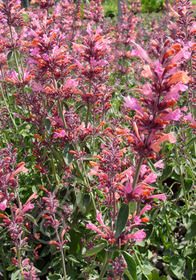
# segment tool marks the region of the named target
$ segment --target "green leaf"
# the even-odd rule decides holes
[[[124,251],[122,251],[122,253],[127,264],[127,268],[133,280],[137,280],[136,268],[136,264],[134,259],[131,255]]]
[[[172,256],[170,259],[170,264],[169,269],[172,273],[177,279],[183,279],[184,271],[185,269],[186,261],[183,257],[179,256]]]
[[[189,166],[185,166],[185,169],[192,178],[194,181],[195,179],[195,173],[194,175],[195,171],[193,174],[193,172]]]
[[[169,164],[163,171],[163,173],[161,177],[161,181],[163,181],[167,179],[172,173],[172,168]]]
[[[95,255],[99,252],[103,250],[107,245],[106,243],[102,243],[100,244],[95,246],[86,251],[86,254],[85,252],[84,257],[89,257]]]
[[[16,269],[16,266],[15,265],[11,265],[5,270],[10,271],[12,271]]]
[[[188,255],[187,259],[187,263],[189,274],[189,278],[192,279],[193,269],[194,269],[193,264],[194,260],[192,260]]]
[[[73,146],[71,144],[67,143],[67,145],[66,143],[63,149],[63,156],[66,164],[68,165],[72,162],[73,158],[73,154],[70,154],[70,150],[73,150]]]
[[[8,62],[11,58],[13,53],[14,52],[10,51],[7,56],[7,57]]]
[[[34,217],[31,215],[27,213],[26,212],[23,216],[27,217],[32,223],[38,227],[38,225]]]
[[[20,278],[18,277],[22,274],[20,274],[20,270],[18,270],[14,272],[11,274],[11,280],[16,280]]]
[[[124,269],[125,274],[123,276],[125,280],[133,280],[133,279],[129,272],[127,268]]]
[[[188,146],[193,142],[195,142],[196,138],[196,137],[194,137],[184,146]]]
[[[153,270],[152,273],[152,280],[159,280],[160,279],[159,274],[157,270]]]
[[[189,240],[194,238],[196,235],[196,214],[192,213],[188,222],[188,225],[186,225],[187,231],[186,235],[185,236],[185,240]]]
[[[133,215],[135,212],[137,208],[137,202],[135,201],[130,201],[129,206],[129,213]]]
[[[125,267],[124,271],[125,269],[125,274],[123,276],[124,280],[132,280],[132,278],[127,269]]]
[[[57,280],[61,279],[61,275],[59,274],[51,274],[53,275],[49,275],[47,278],[47,280]]]
[[[147,163],[153,173],[157,174],[157,172],[156,168],[150,159],[147,159]]]
[[[149,278],[143,273],[142,272],[141,280],[149,280]]]
[[[116,228],[115,239],[117,239],[120,235],[124,228],[127,222],[129,213],[129,208],[128,204],[122,204],[122,205],[119,211],[117,218]]]
[[[47,130],[49,131],[51,126],[51,121],[49,119],[45,119],[45,125]]]

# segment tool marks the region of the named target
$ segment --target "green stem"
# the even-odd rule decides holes
[[[66,270],[65,259],[63,249],[61,245],[60,250],[61,254],[62,264],[63,268],[64,280],[67,280]],[[56,228],[55,227],[55,231],[57,239],[59,244],[61,244],[61,240],[60,239],[59,234]],[[55,216],[54,217],[56,220]]]
[[[24,278],[22,274],[23,270],[22,266],[21,261],[20,249],[18,248],[16,248],[17,254],[17,258],[19,266],[21,273],[22,280],[24,280]]]
[[[62,120],[64,127],[64,129],[66,129],[66,125],[64,117],[62,107],[62,105],[59,99],[58,102],[58,106],[59,110]]]
[[[108,264],[109,259],[111,259],[113,254],[113,252],[110,252],[106,251],[104,262],[100,275],[98,279],[98,280],[102,280],[106,271]]]
[[[87,105],[87,110],[86,117],[85,126],[87,129],[89,118],[90,109],[90,105],[88,102]]]
[[[141,262],[139,258],[136,250],[135,251],[134,255],[135,253],[135,257],[139,266],[141,270],[142,271],[143,271],[143,267]]]
[[[86,174],[86,169],[85,171],[83,160],[81,162],[83,174],[84,174],[84,178],[86,182],[86,186],[87,184],[90,191],[91,189],[88,178]],[[92,202],[93,206],[93,210],[96,217],[97,209],[96,211],[96,206],[93,194],[92,190],[90,193],[90,195]],[[78,163],[78,168],[80,169],[79,165]]]
[[[3,274],[4,280],[5,280],[9,279],[7,278],[6,267],[4,253],[3,246],[0,246],[1,256],[2,263],[3,267]]]
[[[18,59],[16,54],[16,50],[14,50],[14,57],[16,64],[19,77],[20,81],[22,81],[22,79],[19,66]],[[9,28],[11,39],[12,44],[14,44],[14,41],[11,27],[9,24]]]
[[[171,231],[169,227],[168,220],[165,209],[165,202],[164,204],[163,211],[165,219],[166,227],[167,231],[167,235],[170,240],[173,251],[174,251],[175,248],[173,242],[171,234]]]
[[[8,105],[4,94],[4,91],[1,84],[0,84],[2,95],[5,105],[10,117],[16,131],[18,134],[18,128],[17,127],[14,119]]]
[[[1,80],[2,84],[6,81],[5,80],[4,72],[1,66],[1,74],[3,79],[2,82]],[[9,95],[7,91],[7,87],[5,87],[4,91],[5,89],[5,94],[9,102]]]
[[[132,185],[132,187],[133,191],[137,183],[139,176],[141,167],[143,160],[143,159],[142,155],[139,159],[136,170]]]
[[[65,280],[67,279],[66,272],[66,268],[64,256],[63,249],[62,248],[60,249],[61,253],[62,263],[63,267],[64,279]]]
[[[177,164],[179,168],[180,174],[180,179],[183,191],[185,202],[186,207],[188,210],[188,202],[187,197],[186,190],[184,182],[184,180],[182,172],[180,163],[177,149],[177,147],[175,144],[175,149]]]
[[[51,152],[51,160],[53,173],[55,180],[56,184],[58,185],[59,182],[58,181],[55,167],[54,162],[53,154]]]

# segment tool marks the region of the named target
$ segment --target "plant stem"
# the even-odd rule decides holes
[[[66,273],[66,269],[64,255],[62,247],[60,250],[61,251],[62,263],[63,267],[64,279],[65,280],[67,279]]]
[[[98,279],[98,280],[102,280],[106,271],[108,264],[109,259],[111,259],[113,254],[113,252],[110,252],[106,251],[104,262],[100,275]]]
[[[18,248],[16,248],[17,254],[17,258],[19,266],[21,273],[22,280],[24,280],[24,278],[22,274],[23,270],[22,266],[21,261],[20,249]]]
[[[64,276],[64,280],[67,280],[66,269],[65,263],[65,259],[62,245],[59,249],[60,249],[62,261],[63,271]],[[57,239],[59,244],[61,244],[61,240],[60,239],[59,234],[56,227],[55,226],[55,231]]]
[[[132,187],[133,191],[137,183],[139,176],[141,167],[143,160],[143,159],[142,155],[139,159],[136,170],[132,185]]]
[[[172,248],[173,252],[175,248],[173,242],[171,234],[171,230],[170,230],[168,222],[168,218],[166,214],[165,203],[164,204],[163,211],[165,219],[166,227],[167,231],[167,235],[170,240]]]
[[[51,152],[51,160],[53,173],[55,180],[55,181],[58,186],[58,182],[59,183],[57,178],[56,171],[55,167],[54,162],[53,154]]]
[[[19,77],[20,81],[22,81],[22,79],[19,66],[18,59],[16,54],[16,50],[14,50],[14,56],[16,64]],[[9,28],[11,39],[12,44],[14,44],[14,40],[11,27],[9,24]]]
[[[3,268],[3,274],[4,280],[7,280],[6,266],[5,261],[4,253],[3,246],[0,246],[1,256]]]
[[[85,124],[85,128],[87,128],[89,119],[90,108],[90,104],[88,102],[87,105],[87,110]]]
[[[17,127],[14,119],[8,105],[4,94],[4,91],[1,84],[0,84],[2,95],[5,105],[10,117],[16,131],[18,134],[18,128]]]
[[[64,129],[66,129],[66,125],[65,120],[63,114],[62,105],[59,99],[58,102],[58,106],[59,110],[62,120],[64,127]]]
[[[177,149],[177,147],[175,144],[175,149],[177,164],[179,168],[180,175],[180,179],[183,191],[185,202],[186,207],[188,210],[188,202],[186,192],[185,183],[184,185],[184,180],[182,172],[180,163]]]

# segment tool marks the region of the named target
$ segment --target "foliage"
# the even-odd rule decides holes
[[[21,9],[19,0],[0,1],[0,105],[0,131],[0,279],[26,280],[35,279],[108,279],[132,280],[149,279],[194,279],[196,262],[196,216],[195,207],[196,143],[195,97],[196,45],[195,41],[196,25],[190,1],[180,0],[171,6],[165,5],[164,20],[152,19],[153,15],[143,20],[139,4],[131,1],[121,4],[122,16],[117,22],[108,20],[106,8],[109,2],[104,2],[105,12],[101,0],[87,2],[67,0],[58,1],[32,0],[28,10]]]
[[[149,0],[151,1],[145,0],[141,0],[142,10],[144,12],[157,12],[162,10],[163,8],[163,6],[164,0]]]

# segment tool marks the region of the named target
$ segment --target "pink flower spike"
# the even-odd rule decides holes
[[[154,198],[152,199],[156,198],[154,199],[159,199],[163,201],[167,200],[166,199],[166,195],[164,194],[159,194],[155,195],[152,195],[147,198]]]
[[[140,46],[134,42],[133,41],[134,45],[138,48],[137,49],[132,51],[132,56],[138,56],[143,60],[150,64],[151,64],[151,60],[148,55],[146,51]]]
[[[124,106],[128,107],[132,110],[134,110],[142,115],[143,115],[143,111],[141,107],[138,102],[137,98],[134,98],[130,96],[126,97],[124,97],[125,101]]]
[[[164,165],[163,160],[161,160],[157,161],[154,165],[156,167],[160,168],[164,168]]]
[[[147,84],[144,84],[142,91],[142,94],[152,99],[153,99],[152,91],[151,87],[149,83],[145,83]]]
[[[59,132],[55,132],[53,138],[53,139],[60,138],[64,138],[66,135],[65,129],[64,131],[63,129]]]
[[[130,194],[132,191],[133,190],[132,185],[130,182],[126,183],[125,187],[124,188],[124,189],[126,193],[126,194]]]
[[[176,137],[175,139],[174,134],[175,133],[171,132],[167,134],[166,134],[159,138],[156,142],[151,145],[151,149],[152,148],[154,152],[159,152],[161,150],[161,146],[159,145],[163,142],[168,141],[171,143],[176,143]]]
[[[135,216],[133,220],[133,221],[135,225],[139,225],[141,222],[141,218],[140,220],[139,216]]]
[[[165,102],[171,100],[171,99],[178,100],[180,96],[179,91],[183,92],[187,90],[188,87],[185,85],[181,83],[183,82],[180,82],[178,83],[170,89],[170,90],[165,96],[163,100],[163,102]]]
[[[195,129],[196,127],[196,122],[192,116],[191,113],[188,113],[187,116],[184,117],[184,120],[189,121],[193,124],[191,124]]]
[[[146,211],[151,210],[151,206],[148,204],[144,206],[139,215],[140,216],[146,212]]]
[[[151,172],[143,181],[143,183],[150,184],[155,182],[157,178],[157,175],[155,173]]]
[[[143,229],[141,230],[140,230],[134,233],[130,234],[129,234],[126,236],[128,240],[129,239],[134,239],[138,242],[141,242],[146,236],[145,232],[144,234],[144,229]]]
[[[7,207],[7,199],[4,200],[4,201],[0,203],[0,210],[4,211]]]
[[[105,227],[105,223],[104,225],[102,215],[99,211],[97,211],[97,214],[96,218],[98,222],[99,222],[101,226]]]
[[[22,162],[21,163],[20,162],[16,168],[16,170],[11,174],[11,178],[12,178],[17,175],[17,174],[21,172],[25,173],[29,170],[26,168],[25,169],[25,164],[26,163]]]
[[[90,229],[96,231],[98,233],[103,234],[103,233],[98,227],[93,224],[94,223],[89,222],[86,226],[87,229]]]
[[[176,109],[178,110],[172,111],[172,112],[167,114],[167,115],[163,117],[163,120],[172,120],[176,121],[180,120],[180,119],[183,115],[180,109]]]

